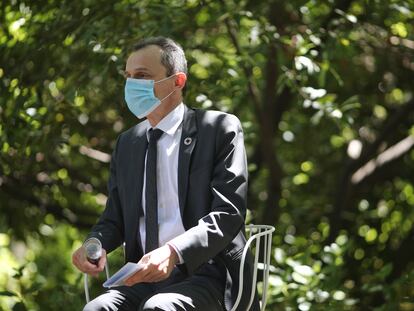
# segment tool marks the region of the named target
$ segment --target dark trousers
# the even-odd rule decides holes
[[[111,289],[90,302],[85,306],[84,311],[134,311],[141,310],[145,311],[154,310],[166,310],[171,311],[180,310],[223,311],[224,283],[224,278],[223,271],[215,265],[205,264],[197,273],[190,277],[186,277],[179,269],[175,268],[169,278],[161,282],[155,283],[139,283],[131,287],[123,286]]]

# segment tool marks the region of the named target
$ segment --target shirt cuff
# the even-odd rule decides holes
[[[170,241],[170,242],[165,243],[174,249],[178,257],[179,262],[177,263],[179,264],[183,264],[184,262],[183,258],[177,247],[175,246],[173,242]]]

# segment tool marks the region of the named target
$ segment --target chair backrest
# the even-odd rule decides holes
[[[272,241],[272,234],[275,230],[274,226],[266,225],[246,225],[246,231],[248,240],[247,241],[242,255],[240,267],[238,295],[234,306],[231,311],[235,311],[239,305],[242,295],[250,295],[250,301],[247,310],[249,310],[254,300],[258,277],[258,270],[262,270],[262,290],[260,302],[260,310],[265,310],[267,299],[268,282],[270,265],[270,260]],[[247,255],[249,248],[252,252],[254,264],[252,289],[250,293],[243,293],[243,289],[244,277],[243,273]],[[259,263],[259,257],[261,257],[261,248],[262,250],[263,261]]]

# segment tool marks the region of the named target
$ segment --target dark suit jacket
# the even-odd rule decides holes
[[[237,298],[240,260],[245,243],[244,224],[246,208],[247,174],[246,159],[242,128],[236,116],[220,112],[185,108],[178,164],[178,193],[182,219],[186,232],[174,241],[185,263],[179,268],[189,275],[196,274],[198,267],[212,259],[226,267],[226,281],[224,301],[226,309],[230,310]],[[139,237],[138,219],[142,214],[141,203],[145,154],[147,145],[146,130],[142,125],[138,124],[120,135],[112,156],[110,180],[108,184],[109,195],[105,210],[89,235],[99,238],[108,253],[120,245],[125,241],[126,261],[137,262],[143,255]],[[245,272],[245,289],[250,291],[252,284],[252,263],[250,257]],[[250,297],[244,296],[237,310],[245,311]],[[251,310],[258,308],[257,299]]]

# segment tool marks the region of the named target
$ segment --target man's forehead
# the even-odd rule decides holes
[[[161,63],[161,52],[162,52],[161,48],[155,45],[149,45],[137,51],[131,53],[131,54],[128,58],[126,65],[126,69],[129,70],[137,68],[146,68],[150,70],[159,70],[163,68],[163,66]]]

